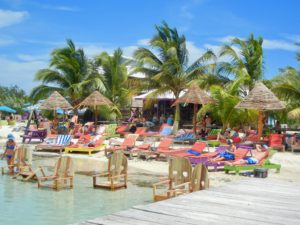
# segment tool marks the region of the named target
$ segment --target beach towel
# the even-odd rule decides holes
[[[198,152],[193,150],[194,149],[190,149],[185,152],[192,154],[196,156],[200,156],[202,154]]]
[[[160,134],[160,135],[165,136],[167,136],[171,134],[172,132],[172,128],[170,127],[164,127]]]

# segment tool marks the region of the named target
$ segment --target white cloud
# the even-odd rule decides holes
[[[14,44],[16,42],[12,39],[0,39],[0,48],[2,46],[6,46]]]
[[[0,55],[0,71],[1,85],[7,86],[16,85],[23,89],[29,93],[33,87],[37,85],[37,83],[33,81],[35,74],[39,69],[46,68],[49,64],[45,61],[35,61],[21,62],[14,60],[8,59],[2,56],[2,58]]]
[[[189,53],[189,62],[190,64],[195,62],[198,58],[202,56],[202,55],[205,51],[205,50],[196,46],[193,42],[187,41],[186,44],[187,49]]]
[[[137,41],[137,44],[143,46],[144,46],[147,45],[145,46],[149,45],[150,39],[141,39]]]
[[[43,6],[42,4],[42,8],[47,9],[53,10],[64,11],[75,12],[79,11],[79,9],[74,7],[61,5],[61,6],[44,5]]]
[[[24,11],[16,11],[4,10],[0,9],[0,28],[1,28],[13,25],[21,22],[29,15],[28,12]]]
[[[226,43],[226,44],[231,42],[233,39],[238,38],[242,40],[244,40],[243,38],[230,35],[222,37],[218,38],[217,38],[212,39],[218,42],[225,43]]]
[[[26,62],[37,61],[44,61],[49,59],[49,54],[42,55],[38,55],[22,54],[17,54],[17,58],[21,60]]]
[[[287,51],[296,51],[300,49],[299,46],[298,46],[293,43],[282,40],[274,40],[264,39],[263,44],[263,48],[268,49],[286,50]]]

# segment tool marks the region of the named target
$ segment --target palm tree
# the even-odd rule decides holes
[[[135,72],[143,72],[146,76],[144,85],[144,89],[156,89],[151,95],[158,95],[170,91],[174,94],[176,100],[178,99],[181,92],[196,78],[205,73],[208,69],[204,62],[210,59],[215,59],[214,54],[210,51],[208,51],[193,63],[189,66],[188,57],[188,53],[185,36],[179,35],[176,28],[170,28],[167,23],[163,22],[162,26],[155,26],[155,28],[157,33],[149,42],[151,50],[147,48],[140,48],[134,52],[134,57],[140,64],[136,67]],[[179,104],[176,107],[176,113],[175,120],[179,121]]]
[[[211,96],[215,102],[206,105],[202,107],[198,114],[199,117],[203,115],[208,111],[212,113],[213,117],[214,118],[223,124],[223,129],[231,127],[239,127],[242,125],[255,123],[257,115],[254,110],[243,110],[235,109],[236,104],[242,99],[238,95],[240,85],[245,82],[245,78],[239,78],[234,81],[228,82],[225,86],[215,85],[211,86],[210,90]]]
[[[105,92],[103,92],[107,98],[108,97],[114,104],[114,106],[112,109],[114,113],[119,116],[121,115],[120,108],[124,107],[128,105],[131,99],[132,93],[128,88],[128,77],[127,66],[130,61],[125,59],[122,55],[123,55],[123,51],[119,48],[114,51],[113,55],[110,55],[106,52],[104,52],[98,56],[96,58],[95,62],[101,72],[100,72],[103,77],[103,83],[105,88]]]
[[[226,45],[221,48],[220,57],[225,56],[229,57],[230,62],[224,62],[220,63],[219,67],[221,72],[233,75],[235,78],[240,77],[249,77],[245,81],[245,83],[241,85],[240,93],[246,97],[248,91],[254,86],[255,81],[263,79],[263,50],[262,46],[263,42],[263,38],[259,36],[256,40],[252,33],[249,38],[245,40],[242,40],[238,38],[235,38],[231,41],[231,45]]]
[[[65,96],[69,97],[73,105],[74,104],[78,104],[82,98],[83,98],[93,90],[97,89],[103,91],[104,89],[102,78],[99,74],[96,66],[92,62],[88,60],[84,53],[83,49],[77,49],[75,45],[72,40],[67,40],[67,47],[55,49],[51,54],[50,64],[50,68],[42,69],[37,72],[35,76],[35,80],[42,81],[42,84],[34,88],[31,93],[31,97],[38,99],[43,98],[47,96],[55,90],[58,91]]]

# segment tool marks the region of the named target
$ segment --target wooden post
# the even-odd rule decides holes
[[[260,111],[258,113],[258,140],[259,142],[262,136],[263,130],[263,113],[264,112]]]
[[[197,117],[198,105],[196,104],[194,104],[194,108],[193,121],[193,130],[196,135],[196,129],[197,121]]]

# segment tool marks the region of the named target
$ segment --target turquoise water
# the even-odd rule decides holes
[[[68,190],[54,191],[50,189],[38,189],[36,183],[30,182],[23,182],[19,180],[12,179],[9,175],[0,176],[0,224],[11,225],[21,224],[24,225],[38,225],[42,224],[46,225],[67,224],[77,223],[89,219],[91,219],[129,208],[134,205],[150,203],[152,200],[152,189],[149,187],[152,182],[153,176],[145,174],[136,173],[130,175],[128,188],[119,190],[113,192],[108,190],[96,189],[92,189],[92,178],[89,176],[75,174],[74,189]],[[0,162],[3,166],[4,161]]]

